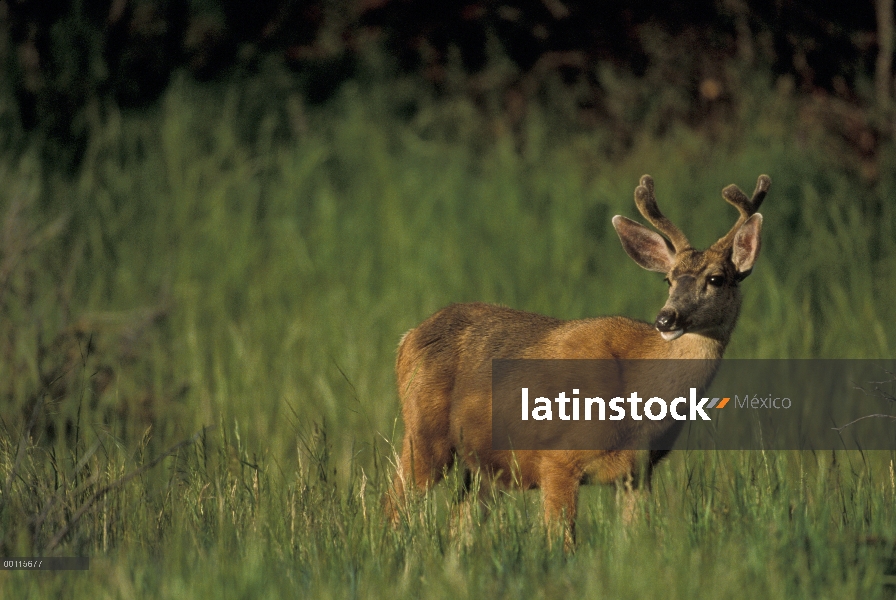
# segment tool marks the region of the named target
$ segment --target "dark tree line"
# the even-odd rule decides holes
[[[527,77],[553,73],[568,83],[584,83],[599,99],[601,83],[593,66],[602,62],[641,77],[658,61],[666,61],[670,79],[677,69],[689,72],[668,85],[692,85],[702,96],[713,97],[712,76],[728,60],[791,77],[800,90],[850,94],[861,77],[875,77],[887,96],[892,98],[892,61],[879,61],[880,49],[892,53],[892,0],[862,0],[854,2],[711,0],[677,3],[650,0],[636,3],[605,0],[516,0],[507,2],[439,0],[0,0],[0,47],[6,91],[15,97],[22,127],[67,136],[78,112],[94,98],[112,99],[123,106],[142,106],[157,100],[175,70],[185,69],[198,79],[216,79],[251,70],[259,56],[275,56],[306,79],[305,93],[309,102],[325,101],[342,82],[355,74],[359,54],[372,43],[380,46],[392,58],[394,70],[418,75],[438,87],[452,61],[471,77],[485,70],[496,47],[518,68],[518,80],[498,84],[514,86]],[[889,10],[889,39],[880,40],[879,26]]]

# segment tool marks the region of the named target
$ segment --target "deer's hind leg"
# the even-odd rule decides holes
[[[394,522],[398,521],[400,508],[406,505],[408,494],[414,492],[424,492],[442,480],[446,471],[454,464],[455,452],[449,436],[447,411],[443,418],[436,412],[428,411],[412,398],[406,398],[403,404],[404,411],[405,433],[398,468],[391,490],[386,496],[387,516]]]
[[[554,539],[562,535],[564,551],[570,552],[575,549],[576,539],[576,531],[577,501],[580,482],[580,478],[575,476],[564,470],[548,468],[542,471],[540,485],[543,494],[545,526],[547,530],[549,546],[553,543]]]

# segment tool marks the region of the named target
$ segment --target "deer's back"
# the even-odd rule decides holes
[[[505,358],[557,359],[562,358],[617,358],[633,354],[630,347],[658,344],[658,336],[649,324],[624,317],[608,317],[569,321],[485,303],[452,304],[439,311],[415,328],[406,333],[400,342],[396,366],[400,395],[410,382],[413,375],[425,369],[427,377],[443,378],[445,385],[458,378],[468,379],[477,374],[490,373],[492,359]]]

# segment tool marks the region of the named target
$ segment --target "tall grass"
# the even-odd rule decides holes
[[[674,127],[661,137],[643,137],[625,154],[608,153],[604,133],[557,131],[550,115],[534,107],[517,132],[458,98],[435,100],[397,85],[351,83],[327,106],[310,110],[294,97],[253,117],[249,96],[237,88],[214,89],[178,81],[157,108],[134,115],[111,110],[97,122],[77,177],[64,176],[32,155],[2,158],[0,204],[3,214],[0,364],[0,546],[6,555],[91,555],[89,573],[0,573],[2,595],[155,596],[447,597],[597,595],[616,597],[885,597],[896,528],[892,508],[896,495],[891,454],[678,453],[659,469],[649,520],[625,529],[617,518],[612,489],[588,489],[581,500],[580,550],[571,557],[544,542],[537,494],[498,493],[491,514],[467,536],[448,527],[451,489],[441,489],[421,502],[398,529],[386,525],[379,510],[401,428],[392,370],[395,344],[402,333],[448,302],[483,300],[568,318],[618,313],[651,321],[663,301],[665,284],[627,259],[609,225],[612,214],[636,215],[631,195],[641,173],[654,175],[660,204],[698,246],[709,245],[732,225],[736,212],[719,195],[728,182],[750,188],[760,172],[772,176],[759,265],[744,285],[745,303],[729,357],[890,357],[895,343],[890,311],[896,262],[895,173],[883,162],[878,180],[867,180],[832,154],[824,132],[796,127],[787,95],[771,98],[769,111],[744,111],[723,135]],[[397,117],[405,102],[413,105],[413,117]]]

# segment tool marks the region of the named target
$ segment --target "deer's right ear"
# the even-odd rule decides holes
[[[738,273],[738,279],[741,280],[750,274],[760,249],[760,236],[763,219],[761,213],[755,213],[737,230],[732,243],[732,255],[731,259]]]
[[[672,268],[675,252],[667,240],[663,237],[640,224],[618,214],[612,220],[615,229],[627,254],[639,265],[648,270],[664,273],[668,273]]]

